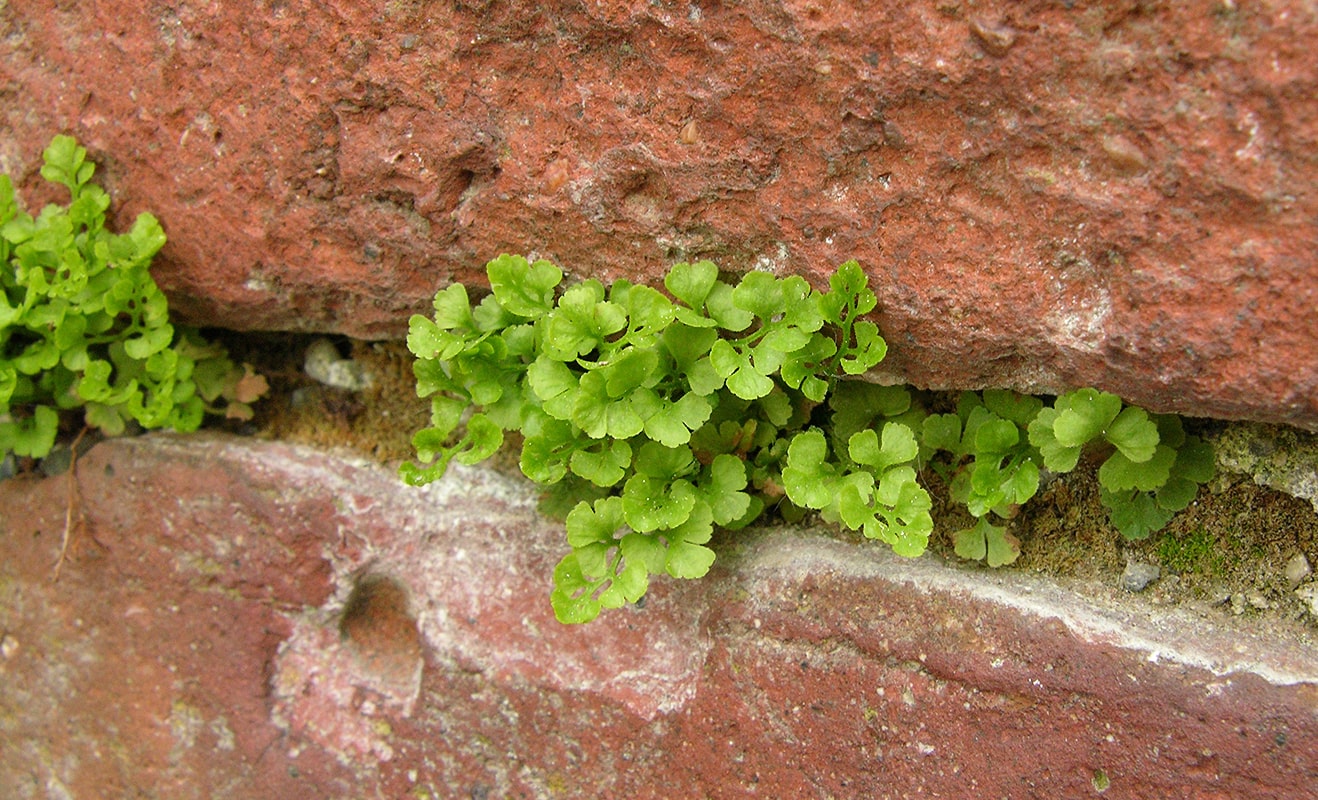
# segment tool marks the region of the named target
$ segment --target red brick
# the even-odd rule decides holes
[[[0,55],[7,100],[0,112],[0,167],[34,192],[41,149],[54,132],[72,132],[89,146],[115,196],[121,226],[143,209],[158,214],[170,238],[155,271],[180,313],[194,322],[240,328],[333,331],[364,337],[401,337],[408,317],[451,280],[481,283],[483,263],[504,251],[542,253],[576,276],[657,281],[673,260],[710,256],[731,272],[759,266],[821,282],[843,260],[858,258],[874,281],[891,350],[880,377],[936,388],[1010,387],[1038,393],[1094,385],[1152,409],[1318,427],[1318,192],[1318,74],[1312,54],[1318,20],[1304,3],[1012,3],[990,8],[931,0],[880,4],[776,3],[332,3],[292,0],[267,6],[188,0],[159,4],[14,0],[0,10]]]
[[[586,627],[561,627],[548,611],[548,580],[563,545],[561,527],[538,516],[526,485],[487,471],[460,469],[427,491],[406,487],[386,468],[286,445],[203,436],[154,436],[99,443],[78,465],[83,526],[57,583],[51,581],[68,496],[64,478],[0,482],[0,630],[6,643],[0,663],[0,782],[16,797],[320,798],[381,797],[711,797],[1090,797],[1099,771],[1111,782],[1105,798],[1298,798],[1310,795],[1318,765],[1318,674],[1309,640],[1265,637],[1233,624],[1133,604],[1107,606],[1030,577],[954,569],[929,557],[910,561],[845,537],[796,529],[765,530],[719,542],[720,562],[701,582],[658,581],[643,608],[612,612]]]

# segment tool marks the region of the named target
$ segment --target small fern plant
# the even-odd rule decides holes
[[[1214,455],[1208,443],[1186,434],[1179,416],[1149,414],[1142,409],[1126,405],[1117,395],[1084,388],[1056,397],[1050,407],[1040,399],[1001,390],[962,393],[955,413],[928,415],[921,422],[922,442],[927,450],[938,455],[931,465],[950,481],[952,499],[965,504],[977,524],[952,534],[957,555],[998,567],[1017,560],[1021,544],[1005,525],[993,524],[992,519],[1010,520],[1038,491],[1043,473],[1060,474],[1074,471],[1086,451],[1104,460],[1098,471],[1102,502],[1114,527],[1128,540],[1142,539],[1165,526],[1174,514],[1189,505],[1214,472]]]
[[[555,570],[551,603],[560,621],[581,622],[643,597],[654,574],[693,579],[708,572],[716,556],[707,545],[716,526],[734,531],[756,520],[766,508],[814,509],[910,556],[924,551],[932,527],[929,496],[916,480],[917,443],[912,429],[866,408],[863,383],[851,388],[838,378],[865,373],[883,359],[887,348],[874,323],[861,319],[876,305],[866,277],[855,261],[840,266],[823,293],[802,279],[752,272],[733,285],[709,261],[676,264],[664,280],[668,294],[626,281],[577,283],[557,294],[563,273],[549,263],[505,254],[486,266],[492,292],[473,308],[463,285],[451,285],[436,295],[433,317],[412,316],[408,338],[421,396],[432,398],[432,425],[414,436],[420,463],[403,465],[401,475],[417,485],[438,479],[452,460],[471,464],[493,455],[510,431],[523,436],[520,463],[524,475],[549,489],[549,507],[565,511],[568,551]],[[821,428],[814,419],[829,408],[852,409],[851,429]]]
[[[56,136],[43,154],[42,177],[69,190],[68,206],[47,205],[35,218],[20,209],[10,176],[0,174],[0,452],[38,458],[51,451],[63,416],[80,409],[84,423],[109,435],[123,434],[129,426],[196,430],[206,412],[242,418],[252,415],[249,404],[266,391],[265,380],[246,366],[235,366],[222,346],[207,342],[196,330],[173,327],[169,320],[167,300],[148,272],[152,258],[167,240],[158,220],[148,212],[139,215],[127,233],[113,234],[104,227],[110,197],[91,181],[95,168],[73,137]]]
[[[663,281],[668,293],[620,279],[608,288],[593,278],[561,289],[562,272],[550,262],[504,254],[486,265],[491,292],[473,307],[464,285],[450,285],[435,296],[433,316],[412,316],[408,336],[419,396],[431,398],[432,424],[414,436],[419,462],[403,464],[400,475],[415,486],[439,479],[453,460],[471,465],[493,455],[511,432],[521,438],[520,468],[527,477],[546,488],[544,508],[565,517],[568,551],[554,570],[551,604],[561,622],[583,622],[644,596],[654,575],[693,579],[707,574],[716,557],[708,544],[715,529],[738,530],[772,509],[790,521],[812,513],[914,557],[924,552],[933,529],[930,496],[917,478],[926,465],[942,473],[978,523],[953,535],[957,554],[998,566],[1016,560],[1020,542],[991,517],[1008,518],[1038,491],[1042,473],[1074,470],[1083,451],[1110,451],[1099,475],[1113,523],[1127,538],[1145,537],[1188,503],[1212,471],[1211,450],[1182,431],[1178,417],[1152,417],[1108,394],[1086,389],[1058,397],[1050,408],[1040,399],[998,390],[963,394],[954,413],[930,415],[909,389],[846,379],[864,374],[883,360],[887,346],[869,315],[877,301],[859,264],[847,261],[830,278],[828,291],[816,291],[804,279],[751,272],[729,283],[712,262],[676,263]]]

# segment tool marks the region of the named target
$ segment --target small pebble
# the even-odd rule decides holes
[[[1256,590],[1246,593],[1246,600],[1250,606],[1258,610],[1267,610],[1271,605],[1263,594]]]
[[[1246,608],[1246,601],[1245,596],[1241,593],[1233,593],[1230,597],[1230,603],[1233,614],[1238,615],[1242,615]]]
[[[6,634],[0,640],[0,656],[7,660],[12,658],[17,652],[19,648],[19,644],[17,639],[10,635]]]
[[[547,166],[542,176],[541,182],[543,191],[550,194],[554,193],[566,185],[570,177],[570,162],[566,159],[558,159]]]
[[[372,381],[362,364],[351,359],[342,358],[336,346],[329,339],[318,338],[308,346],[304,362],[304,370],[308,376],[321,383],[336,388],[351,391],[360,391],[370,386]]]
[[[997,57],[1005,56],[1015,43],[1018,35],[1017,31],[1008,25],[982,19],[978,19],[970,21],[970,31],[986,52]]]
[[[1300,598],[1307,606],[1309,613],[1316,618],[1318,618],[1318,583],[1312,582],[1301,587],[1295,591],[1296,596]]]
[[[686,122],[682,127],[679,134],[679,140],[682,144],[689,145],[696,144],[700,139],[699,129],[694,119]]]
[[[1131,592],[1141,592],[1152,582],[1158,579],[1161,571],[1158,565],[1132,561],[1127,563],[1120,580],[1121,588]]]
[[[1147,158],[1139,147],[1133,142],[1121,135],[1111,135],[1102,137],[1102,149],[1116,168],[1125,173],[1133,174],[1145,171],[1148,165]]]
[[[1298,553],[1286,562],[1283,573],[1290,591],[1296,589],[1312,572],[1310,563],[1304,553]]]

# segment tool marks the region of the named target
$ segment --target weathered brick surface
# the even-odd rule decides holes
[[[0,482],[0,782],[9,797],[312,798],[1087,797],[1100,770],[1111,782],[1104,798],[1300,798],[1312,796],[1318,769],[1318,669],[1310,642],[1270,639],[1170,612],[1094,605],[1044,582],[951,569],[928,558],[905,562],[871,545],[799,530],[767,530],[721,544],[716,572],[702,583],[658,582],[643,608],[611,613],[588,627],[561,627],[548,612],[547,584],[563,530],[538,516],[526,487],[492,472],[460,469],[427,491],[403,487],[387,469],[296,447],[209,436],[154,436],[99,444],[78,464],[79,507],[85,518],[57,583],[50,581],[69,495],[64,478]]]
[[[11,0],[0,7],[0,167],[34,190],[41,148],[54,132],[75,132],[102,163],[124,219],[151,208],[171,236],[157,274],[179,310],[195,321],[243,328],[325,330],[391,337],[449,280],[480,282],[483,263],[503,251],[539,252],[576,275],[655,281],[675,259],[713,257],[731,271],[762,267],[821,280],[842,260],[858,258],[878,285],[881,324],[893,345],[884,376],[930,387],[1008,386],[1034,392],[1093,385],[1161,410],[1318,426],[1318,161],[1318,69],[1312,56],[1318,19],[1311,2],[908,2],[849,4],[769,0],[745,2],[264,2],[258,3]]]

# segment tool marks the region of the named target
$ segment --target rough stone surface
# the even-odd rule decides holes
[[[407,317],[448,281],[480,282],[483,263],[503,251],[541,253],[575,274],[654,281],[673,260],[712,256],[730,271],[759,267],[819,280],[842,260],[858,258],[878,285],[881,324],[893,346],[881,377],[932,387],[1008,386],[1038,392],[1093,384],[1155,409],[1318,427],[1318,193],[1318,74],[1312,54],[1318,18],[1312,2],[1212,3],[905,2],[861,5],[794,1],[553,3],[168,2],[14,0],[0,6],[0,168],[34,190],[40,149],[54,132],[75,132],[103,164],[122,219],[151,208],[170,234],[157,274],[176,305],[191,320],[242,328],[334,331],[368,337],[401,336]]]
[[[69,493],[64,478],[0,481],[0,782],[8,797],[315,798],[1087,797],[1105,782],[1114,798],[1298,798],[1310,795],[1318,765],[1318,671],[1310,640],[1259,637],[1206,620],[1124,606],[1093,606],[1047,583],[898,559],[880,548],[798,530],[769,530],[720,545],[721,559],[709,581],[657,584],[643,608],[613,613],[586,627],[560,627],[548,612],[546,580],[561,547],[562,529],[539,518],[525,486],[490,472],[460,468],[426,491],[403,487],[387,469],[296,447],[216,437],[148,437],[99,444],[78,461],[80,529],[57,582],[51,580]]]
[[[1228,426],[1218,435],[1211,438],[1217,463],[1228,470],[1250,475],[1257,484],[1270,487],[1310,502],[1318,512],[1318,435],[1273,426],[1241,424]]]

